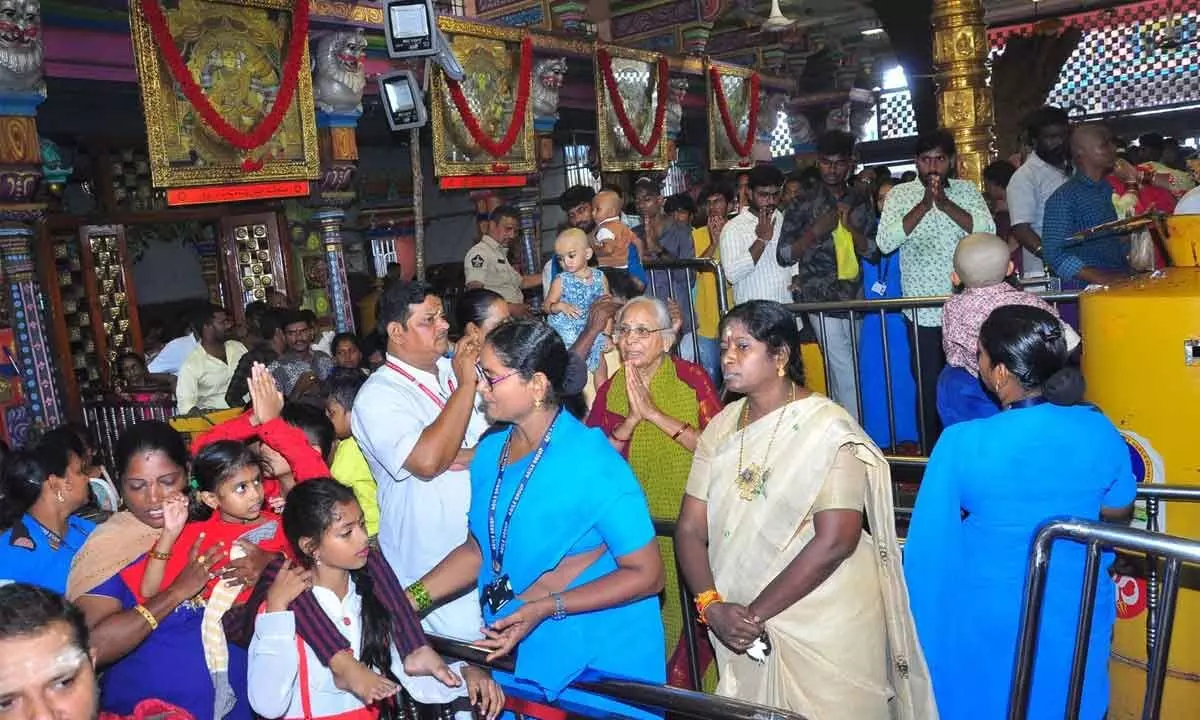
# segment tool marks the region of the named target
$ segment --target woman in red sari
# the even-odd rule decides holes
[[[657,298],[641,297],[629,301],[615,318],[613,336],[621,356],[622,368],[599,388],[586,424],[603,430],[615,448],[627,459],[645,492],[653,518],[672,520],[677,519],[699,434],[722,408],[712,383],[702,366],[668,355],[677,338],[667,306]],[[669,652],[674,649],[669,668],[669,683],[681,687],[697,687],[690,675],[681,636],[683,619],[671,539],[659,538],[667,578],[663,616]],[[712,656],[711,647],[704,641],[701,646],[702,665],[707,665]],[[705,639],[708,635],[700,629],[696,637]]]

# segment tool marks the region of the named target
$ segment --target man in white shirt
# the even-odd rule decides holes
[[[161,374],[178,375],[184,361],[200,343],[190,326],[184,334],[169,341],[149,364],[147,369],[150,374]]]
[[[1041,259],[1043,220],[1047,200],[1069,177],[1069,123],[1067,113],[1061,109],[1053,106],[1044,106],[1032,114],[1027,122],[1027,130],[1035,149],[1011,178],[1006,191],[1006,195],[1013,235],[1024,249],[1024,274],[1040,272],[1044,265]]]
[[[448,327],[441,300],[428,284],[395,280],[380,296],[379,325],[387,340],[387,363],[372,374],[356,397],[350,427],[377,482],[380,513],[378,540],[387,560],[404,586],[415,583],[468,537],[467,516],[470,500],[469,454],[487,425],[476,403],[478,345],[459,342],[453,362],[444,356],[448,349]],[[473,591],[426,614],[422,624],[430,632],[465,640],[481,638],[482,616],[477,592]]]
[[[776,260],[783,217],[777,206],[784,182],[783,172],[773,166],[759,165],[749,172],[749,202],[737,215],[725,224],[720,237],[720,259],[727,281],[733,286],[734,300],[737,305],[750,300],[770,300],[786,304],[792,303],[790,288],[791,280],[797,273],[797,264],[782,268]]]
[[[248,350],[240,341],[227,339],[233,325],[225,310],[219,306],[210,305],[197,316],[195,331],[200,343],[187,357],[179,371],[176,389],[177,410],[181,414],[186,414],[197,407],[202,410],[227,409],[229,405],[225,396],[239,361]]]

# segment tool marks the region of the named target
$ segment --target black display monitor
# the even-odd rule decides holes
[[[379,76],[378,80],[380,97],[389,126],[393,131],[420,127],[426,124],[428,117],[421,88],[413,72],[409,70],[399,70]]]
[[[407,58],[433,55],[438,51],[435,36],[437,17],[432,4],[432,0],[387,0],[385,7],[385,28],[388,51],[390,58]]]

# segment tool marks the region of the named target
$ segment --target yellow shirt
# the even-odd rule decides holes
[[[712,339],[717,338],[720,319],[717,291],[717,276],[715,272],[697,272],[694,307],[696,313],[699,336]],[[695,256],[700,257],[712,243],[707,226],[693,229],[692,234],[695,247]],[[720,248],[718,244],[713,253],[711,259],[720,263]],[[727,285],[725,289],[728,308],[733,305],[730,289]]]
[[[185,359],[177,377],[176,396],[178,414],[186,414],[197,407],[203,410],[217,410],[229,408],[225,395],[239,361],[248,350],[243,344],[233,339],[225,342],[225,352],[226,358],[224,362],[208,354],[204,347],[199,345]]]
[[[374,536],[378,534],[379,512],[377,497],[377,486],[365,457],[354,437],[339,440],[330,471],[335,480],[352,489],[361,507],[369,536]]]

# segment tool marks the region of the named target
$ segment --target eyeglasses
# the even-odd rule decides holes
[[[649,328],[640,326],[634,327],[626,326],[622,325],[615,328],[612,332],[613,339],[618,341],[623,337],[634,340],[646,340],[653,334],[669,329],[667,328]]]
[[[484,382],[489,389],[493,389],[496,385],[517,374],[519,371],[513,370],[506,374],[496,378],[490,377],[481,364],[477,363],[475,367],[480,380]]]

